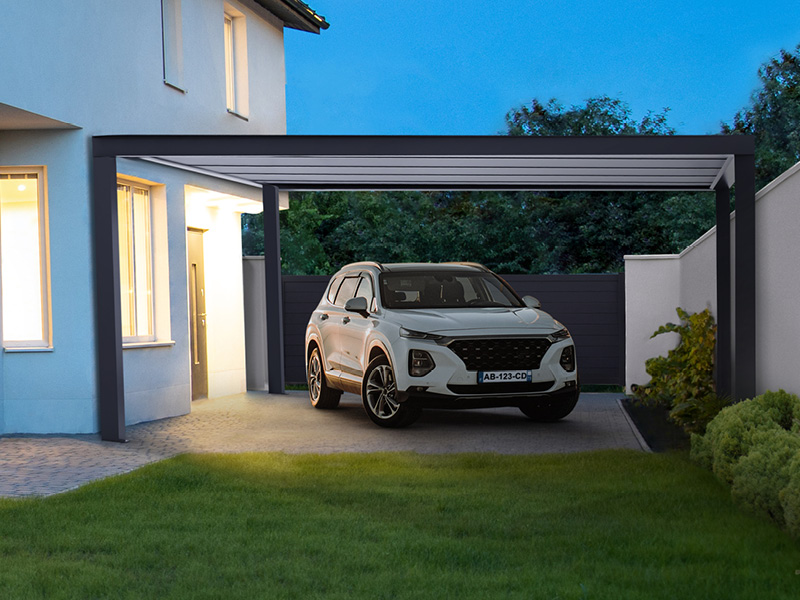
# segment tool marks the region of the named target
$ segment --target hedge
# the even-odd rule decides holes
[[[732,497],[740,504],[753,511],[767,516],[796,535],[800,537],[800,398],[779,389],[725,408],[709,423],[704,436],[692,435],[691,457],[700,464],[712,470],[719,479],[731,485]]]

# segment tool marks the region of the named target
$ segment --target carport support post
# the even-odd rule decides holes
[[[733,399],[742,400],[754,397],[756,392],[756,222],[755,199],[755,176],[754,155],[736,154],[735,159],[735,206],[736,210],[735,233],[735,291],[734,318],[735,326],[733,374]]]
[[[264,184],[262,193],[263,205],[264,246],[267,347],[268,388],[271,394],[281,394],[285,393],[284,370],[284,344],[283,325],[282,280],[280,255],[279,188],[275,186]]]
[[[118,238],[118,213],[116,171],[116,157],[93,157],[93,220],[95,293],[97,389],[101,439],[105,441],[126,442],[121,318],[119,245]]]
[[[717,325],[716,380],[716,391],[721,396],[730,396],[732,389],[731,349],[732,335],[731,292],[731,249],[730,218],[730,188],[724,184],[720,184],[716,189],[716,267]]]

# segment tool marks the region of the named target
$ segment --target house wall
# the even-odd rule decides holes
[[[97,414],[94,355],[95,350],[92,273],[87,267],[92,261],[91,241],[87,230],[92,217],[86,199],[89,177],[85,137],[78,131],[11,131],[0,134],[0,166],[46,165],[50,253],[52,329],[52,350],[32,352],[2,352],[3,411],[2,432],[11,433],[32,431],[76,433],[96,430]]]
[[[6,5],[0,24],[0,79],[15,84],[0,86],[0,103],[78,126],[76,131],[7,131],[0,120],[0,166],[42,165],[46,168],[50,246],[52,350],[35,352],[3,352],[0,356],[0,433],[83,433],[99,431],[95,345],[93,260],[91,240],[91,136],[107,134],[285,134],[285,83],[282,22],[251,2],[228,2],[246,16],[249,109],[246,120],[226,110],[222,0],[182,0],[183,91],[163,83],[161,0],[140,0],[133,2],[34,0]],[[167,304],[155,310],[159,346],[127,348],[123,352],[127,423],[183,414],[190,410],[190,381],[187,295],[185,185],[192,185],[261,201],[260,189],[140,161],[119,160],[119,173],[157,183],[165,202],[164,236],[153,235],[153,252],[166,257],[159,275]],[[244,351],[239,212],[219,208],[206,241],[227,266],[212,265],[208,272],[210,309],[226,317],[209,323],[210,394],[223,394],[244,390]]]
[[[161,0],[138,0],[134,2],[32,0],[4,5],[0,29],[0,62],[3,80],[16,82],[0,89],[0,102],[83,127],[87,134],[217,134],[285,134],[285,77],[282,22],[252,3],[228,2],[246,15],[250,109],[247,122],[226,112],[223,30],[223,0],[182,0],[184,92],[163,83]]]
[[[757,193],[756,198],[756,347],[756,393],[782,388],[800,394],[800,372],[796,365],[796,340],[800,338],[800,319],[796,306],[800,291],[800,250],[796,242],[800,233],[800,162]],[[697,312],[709,307],[716,318],[716,228],[712,229],[679,255],[664,255],[656,257],[625,256],[627,325],[626,340],[627,354],[626,385],[647,383],[649,379],[644,369],[644,359],[663,354],[677,343],[677,335],[670,334],[672,340],[668,346],[656,346],[646,338],[660,325],[677,318],[673,308],[680,306],[690,312]],[[731,216],[732,230],[731,235],[732,255],[735,247],[736,214]],[[648,287],[658,292],[650,296],[646,295]],[[663,294],[664,300],[653,303],[653,299]]]

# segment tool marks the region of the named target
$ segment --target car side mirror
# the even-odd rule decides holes
[[[528,308],[532,308],[537,309],[541,308],[541,304],[538,299],[529,295],[525,295],[522,299],[524,303]]]
[[[359,296],[347,300],[344,307],[347,312],[352,312],[357,313],[366,318],[369,314],[368,309],[368,303],[366,298]]]

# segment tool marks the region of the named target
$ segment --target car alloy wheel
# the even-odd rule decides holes
[[[365,410],[372,421],[383,427],[404,427],[415,421],[422,411],[417,407],[406,403],[398,403],[396,391],[396,382],[393,369],[387,358],[382,355],[375,358],[369,363],[362,387],[362,398]]]
[[[307,379],[311,404],[316,408],[323,409],[337,408],[341,397],[341,391],[332,389],[328,386],[326,381],[319,349],[315,347],[309,359],[308,366]]]
[[[367,380],[366,389],[366,400],[369,406],[370,411],[376,416],[382,419],[388,419],[394,416],[398,411],[400,407],[395,398],[396,394],[396,386],[393,372],[390,366],[387,364],[378,366],[371,371]]]

